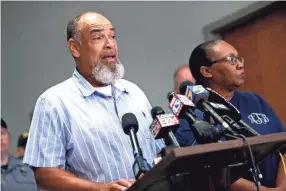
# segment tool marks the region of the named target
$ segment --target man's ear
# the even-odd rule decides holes
[[[80,55],[79,49],[79,45],[74,39],[70,38],[68,41],[68,47],[70,51],[75,58],[78,58]]]
[[[211,68],[207,66],[201,66],[200,71],[202,75],[206,78],[211,78],[212,77]]]

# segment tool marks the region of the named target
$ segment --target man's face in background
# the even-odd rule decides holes
[[[8,152],[10,145],[10,139],[9,134],[7,128],[5,128],[1,126],[1,153],[6,152]]]
[[[174,80],[175,82],[175,90],[178,94],[179,92],[179,87],[182,82],[187,80],[190,81],[195,84],[195,80],[188,66],[186,66],[182,68],[178,71]]]

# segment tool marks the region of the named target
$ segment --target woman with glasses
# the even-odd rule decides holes
[[[244,83],[244,60],[233,46],[226,42],[221,40],[215,40],[200,44],[192,51],[189,61],[189,67],[196,81],[196,84],[213,89],[224,97],[240,110],[241,114],[241,119],[260,134],[262,135],[286,131],[275,112],[269,104],[259,95],[253,92],[241,92],[236,90]],[[283,170],[282,162],[278,154],[266,158],[259,166],[262,176],[260,190],[282,190],[286,191],[286,177]],[[188,146],[196,144],[196,142],[188,123],[183,119],[181,119],[180,127],[175,133],[177,138],[181,145]],[[256,189],[251,172],[249,175],[239,179],[231,185],[231,190],[236,191],[251,191]],[[196,110],[195,112],[198,117],[198,119],[203,120],[203,114]],[[283,155],[284,161],[286,158],[286,154]]]

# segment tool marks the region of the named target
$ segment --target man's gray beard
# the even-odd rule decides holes
[[[123,78],[125,71],[124,67],[120,62],[118,59],[116,63],[112,63],[104,64],[100,60],[98,64],[96,64],[92,71],[93,76],[96,82],[100,83],[102,85],[109,85],[116,80],[119,79]]]

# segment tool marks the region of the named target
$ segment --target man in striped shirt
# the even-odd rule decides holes
[[[100,14],[93,12],[85,12],[76,17],[69,22],[67,28],[67,39],[69,49],[76,62],[76,67],[71,78],[45,91],[37,100],[31,125],[25,155],[23,162],[29,165],[34,169],[37,185],[46,190],[91,191],[100,190],[126,190],[132,183],[134,178],[132,167],[134,161],[132,149],[128,136],[124,134],[121,125],[121,117],[126,113],[134,113],[140,126],[137,135],[145,158],[150,165],[155,157],[165,145],[162,140],[155,141],[149,130],[152,119],[150,112],[151,106],[143,91],[136,85],[131,82],[122,79],[125,70],[119,60],[114,28],[109,20]]]

